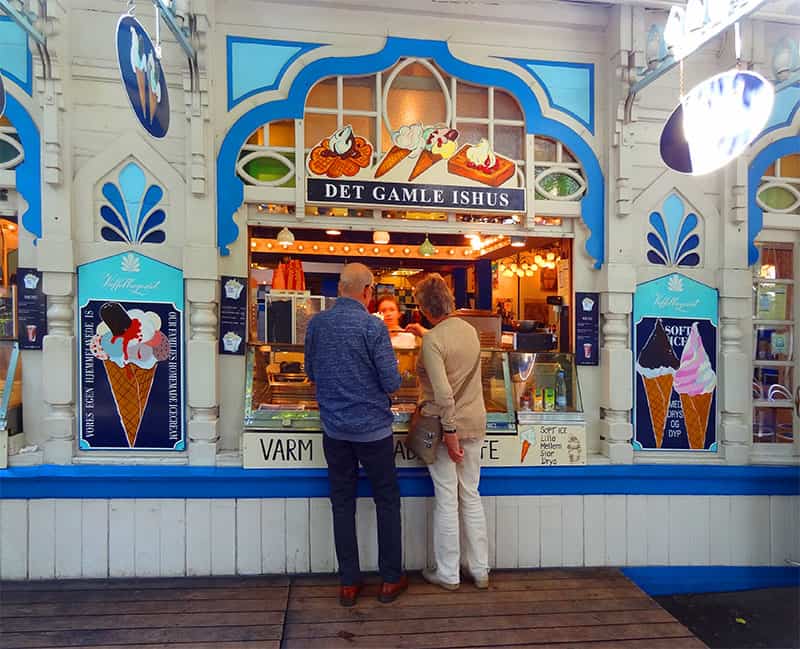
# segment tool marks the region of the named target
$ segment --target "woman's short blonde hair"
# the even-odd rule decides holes
[[[415,285],[414,294],[415,300],[422,310],[428,315],[435,319],[441,318],[448,315],[455,310],[455,302],[454,297],[447,284],[441,275],[437,273],[432,273]]]

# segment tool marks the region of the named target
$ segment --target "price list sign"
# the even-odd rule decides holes
[[[576,365],[598,365],[599,351],[599,294],[576,292],[575,305],[575,334],[576,346],[575,351]]]
[[[227,355],[243,355],[245,351],[245,344],[247,320],[247,293],[245,289],[247,285],[247,278],[221,276],[221,294],[219,328],[219,353]]]
[[[43,338],[47,333],[47,300],[43,290],[42,273],[34,268],[24,268],[20,267],[17,271],[18,303],[18,338],[20,350],[41,350]]]

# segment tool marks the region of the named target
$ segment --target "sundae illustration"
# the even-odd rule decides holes
[[[141,53],[141,44],[137,31],[131,25],[130,30],[131,41],[130,60],[131,66],[136,75],[140,104],[142,112],[152,124],[158,105],[161,101],[162,91],[155,59],[152,51],[146,54]]]
[[[684,421],[689,441],[689,449],[704,449],[707,426],[714,392],[716,385],[716,376],[702,342],[697,323],[693,323],[688,339],[681,356],[680,366],[674,377],[674,388],[680,397],[684,416]]]
[[[657,448],[661,448],[663,440],[666,418],[672,393],[673,383],[676,379],[676,372],[680,364],[667,337],[662,321],[658,319],[652,333],[642,349],[636,363],[636,372],[641,375],[647,398],[652,426]]]
[[[242,283],[235,279],[230,279],[225,282],[224,289],[226,298],[231,299],[238,300],[244,287]]]
[[[237,352],[242,341],[242,337],[234,332],[230,331],[223,336],[223,346],[226,351],[231,352]]]
[[[345,125],[313,148],[308,158],[308,166],[309,172],[317,176],[326,176],[332,178],[338,178],[344,176],[353,177],[362,169],[367,167],[371,164],[373,148],[371,144],[362,137],[354,135],[352,126]]]
[[[448,160],[448,172],[491,186],[498,187],[513,177],[516,170],[516,165],[512,160],[495,154],[486,138],[482,138],[477,145],[465,145]]]
[[[90,350],[93,356],[103,362],[122,426],[130,448],[134,447],[144,413],[147,405],[155,374],[157,362],[168,359],[170,352],[169,340],[161,330],[161,320],[157,314],[136,309],[125,310],[119,303],[111,302],[101,305],[100,316],[102,320],[90,342]]]
[[[381,177],[406,158],[415,159],[416,163],[408,178],[411,182],[439,161],[451,158],[457,148],[456,140],[459,134],[457,130],[446,127],[433,126],[424,127],[421,123],[403,126],[392,134],[393,145],[378,165],[375,174],[375,178]]]

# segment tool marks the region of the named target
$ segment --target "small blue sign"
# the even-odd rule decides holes
[[[712,451],[716,449],[718,292],[681,274],[675,273],[637,286],[634,298],[634,446],[641,450],[648,449]]]
[[[6,103],[6,93],[3,80],[2,75],[0,75],[0,119],[4,114]]]
[[[248,278],[228,276],[223,275],[220,279],[221,285],[220,313],[219,322],[219,353],[227,355],[244,355],[246,345],[245,341],[247,329],[247,292]]]
[[[185,450],[183,361],[183,276],[180,270],[134,252],[128,252],[80,266],[78,272],[80,391],[80,449]]]
[[[118,62],[121,78],[133,110],[142,126],[154,137],[163,138],[167,134],[170,118],[170,110],[167,85],[160,59],[148,34],[133,16],[126,14],[119,19],[117,26],[116,39]]]

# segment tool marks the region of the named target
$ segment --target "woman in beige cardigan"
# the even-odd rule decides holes
[[[434,546],[435,570],[423,570],[425,580],[449,590],[458,589],[460,581],[459,564],[464,563],[478,588],[488,588],[488,541],[485,515],[478,490],[481,448],[486,428],[486,414],[483,397],[480,368],[480,345],[477,331],[463,319],[450,316],[454,310],[453,295],[440,274],[431,274],[416,285],[414,292],[416,303],[433,326],[429,331],[416,324],[407,328],[422,337],[422,349],[418,366],[423,414],[440,417],[443,433],[443,443],[439,445],[435,462],[428,466],[435,490],[434,527]],[[465,545],[462,562],[459,532],[459,514],[463,523]],[[454,396],[460,392],[459,401],[455,403]]]

